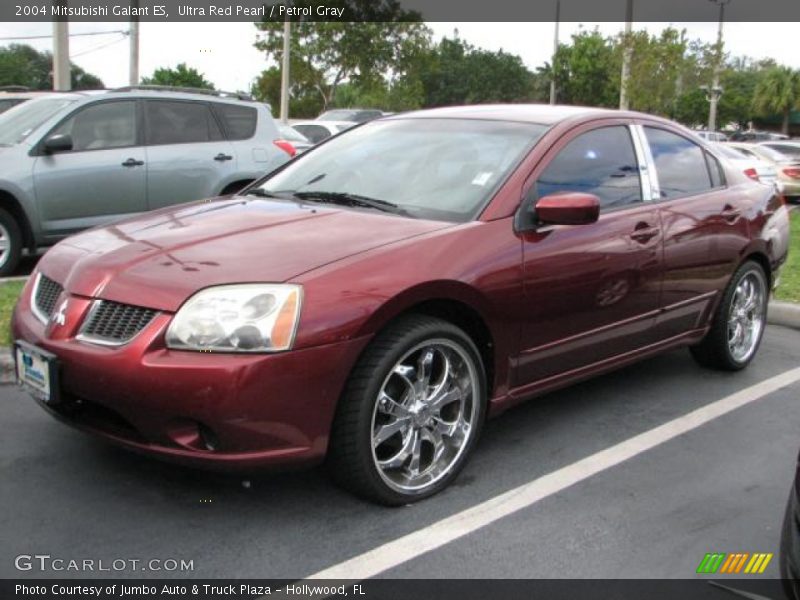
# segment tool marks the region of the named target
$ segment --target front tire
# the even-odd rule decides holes
[[[21,254],[23,243],[21,231],[18,224],[12,215],[0,207],[0,276],[7,276],[12,274],[18,265]]]
[[[446,321],[415,314],[398,321],[376,336],[366,350],[349,378],[334,421],[328,455],[328,466],[335,481],[344,488],[362,497],[390,506],[403,505],[429,497],[447,487],[462,469],[478,438],[486,410],[486,377],[480,354],[471,339],[459,328]]]
[[[735,371],[745,368],[753,358],[758,350],[765,326],[768,300],[768,291],[767,278],[762,267],[754,261],[746,261],[737,270],[732,277],[713,318],[711,329],[701,343],[691,348],[692,356],[703,366],[722,370]]]

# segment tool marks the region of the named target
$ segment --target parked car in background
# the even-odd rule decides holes
[[[281,137],[267,107],[251,101],[205,93],[128,88],[102,93],[44,94],[0,116],[0,275],[12,272],[23,250],[49,246],[73,232],[160,207],[237,191],[287,161],[292,150],[277,144]]]
[[[307,121],[291,121],[290,124],[310,141],[314,144],[319,143],[330,137],[348,129],[356,125],[356,123],[345,121],[324,121],[311,120]]]
[[[717,152],[718,156],[723,157],[748,177],[756,181],[767,184],[777,185],[777,170],[773,164],[755,156],[749,156],[736,149],[729,144],[712,142],[711,147]]]
[[[706,130],[692,130],[700,138],[710,142],[723,142],[728,141],[728,136],[723,133],[714,131],[710,132]]]
[[[741,130],[733,133],[729,136],[730,141],[745,142],[765,141],[774,140],[784,140],[789,139],[789,136],[772,132],[752,130]]]
[[[361,123],[382,117],[386,114],[382,111],[377,109],[347,108],[349,109],[334,109],[326,111],[319,115],[316,120],[321,121],[341,121],[355,123]]]
[[[292,125],[278,122],[277,124],[281,138],[290,144],[295,149],[296,153],[301,153],[313,146],[313,143],[300,132],[292,126]]]
[[[235,196],[164,209],[70,237],[45,254],[20,296],[12,322],[20,380],[49,412],[68,423],[141,453],[195,465],[231,469],[309,464],[324,461],[341,486],[380,503],[400,506],[439,492],[454,480],[476,446],[484,420],[526,399],[668,350],[687,346],[701,365],[732,371],[744,369],[755,356],[766,325],[767,300],[788,252],[789,211],[774,188],[754,183],[683,127],[652,115],[581,107],[521,105],[455,107],[410,113],[366,123],[302,155]],[[64,450],[52,447],[55,462]]]
[[[786,595],[789,600],[800,600],[800,458],[798,458],[797,468],[788,501],[782,529],[780,548],[780,573]]]
[[[765,145],[734,142],[728,142],[726,145],[749,157],[757,158],[769,162],[775,167],[777,174],[777,183],[779,191],[789,199],[795,200],[800,196],[800,160],[792,158]]]
[[[0,114],[1,114],[13,107],[23,103],[28,100],[42,94],[42,92],[35,92],[25,91],[25,88],[16,88],[13,86],[9,86],[5,88],[0,88]]]
[[[778,141],[760,142],[758,145],[767,147],[780,153],[791,159],[800,161],[800,141],[795,141],[788,140],[784,141]]]

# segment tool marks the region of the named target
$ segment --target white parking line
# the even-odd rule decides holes
[[[538,502],[586,479],[699,427],[736,409],[759,400],[780,389],[800,380],[800,366],[763,381],[585,458],[453,515],[340,563],[308,576],[307,579],[340,579],[359,581],[372,577],[442,546]]]

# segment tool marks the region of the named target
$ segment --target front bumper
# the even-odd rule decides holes
[[[245,355],[190,352],[166,349],[163,340],[171,315],[158,314],[142,332],[125,346],[105,347],[75,340],[76,331],[92,300],[71,295],[66,329],[54,333],[34,316],[29,306],[30,285],[21,296],[12,321],[13,335],[58,356],[61,402],[54,406],[39,404],[59,419],[133,450],[187,464],[214,468],[239,469],[319,462],[324,457],[336,405],[350,370],[369,339],[363,338],[317,347],[269,355]]]
[[[782,529],[780,553],[780,564],[781,576],[784,581],[784,585],[787,596],[793,600],[800,600],[800,488],[800,467],[799,467],[789,500]]]

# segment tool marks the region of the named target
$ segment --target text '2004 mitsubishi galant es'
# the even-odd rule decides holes
[[[429,496],[451,483],[473,450],[485,418],[530,397],[683,345],[704,365],[733,371],[745,367],[755,355],[764,329],[768,297],[788,250],[788,212],[774,188],[750,181],[682,127],[649,115],[583,108],[515,105],[437,109],[380,119],[332,138],[237,195],[174,207],[85,232],[61,242],[44,256],[21,296],[13,320],[18,376],[52,415],[139,452],[192,464],[226,468],[266,467],[326,461],[335,480],[356,493],[386,504],[401,504]]]

